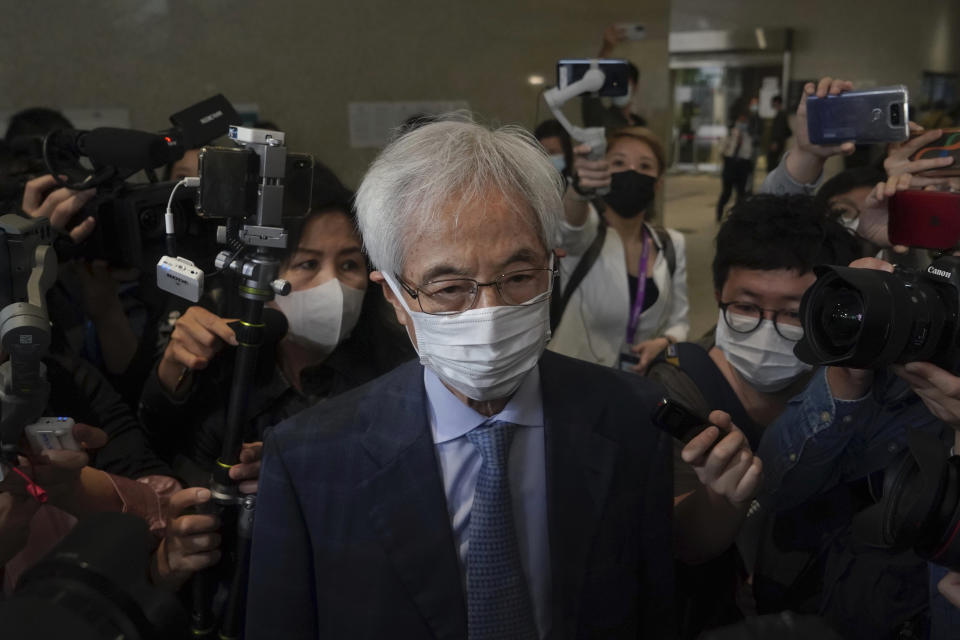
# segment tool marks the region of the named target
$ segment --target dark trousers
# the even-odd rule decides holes
[[[722,191],[717,204],[717,221],[722,219],[724,210],[734,189],[736,191],[736,200],[737,204],[743,198],[746,188],[746,182],[751,173],[752,164],[749,159],[734,158],[724,157],[724,161],[722,173]]]

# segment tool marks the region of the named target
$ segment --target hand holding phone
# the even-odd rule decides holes
[[[669,410],[675,417],[684,414],[682,420],[674,418],[672,424],[689,424],[693,421],[699,423],[695,428],[685,430],[686,436],[692,434],[681,453],[682,459],[692,467],[702,485],[714,493],[725,498],[730,504],[738,508],[745,508],[759,491],[762,477],[762,461],[751,450],[745,435],[734,425],[729,415],[721,411],[713,411],[707,420],[703,420],[675,403],[665,400],[658,407],[668,404],[675,405]],[[719,429],[719,435],[713,436],[704,433],[711,425]]]
[[[680,403],[664,397],[657,405],[651,416],[652,422],[676,439],[687,444],[712,425],[708,419],[698,415]]]
[[[815,95],[807,97],[806,104],[807,133],[810,143],[817,145],[833,145],[850,141],[863,144],[905,141],[910,138],[908,106],[909,99],[907,88],[903,85],[861,91],[850,91],[836,95],[828,95],[822,98]]]
[[[941,135],[918,150],[910,157],[913,162],[928,160],[940,160],[938,164],[929,163],[930,167],[922,172],[924,176],[937,177],[953,177],[960,176],[960,128],[941,129]],[[945,158],[950,158],[952,162],[947,163]]]

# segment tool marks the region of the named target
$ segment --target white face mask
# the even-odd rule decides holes
[[[716,345],[725,355],[727,360],[749,384],[759,391],[769,393],[783,390],[802,375],[814,367],[799,360],[794,354],[793,350],[796,343],[786,339],[777,333],[772,321],[764,319],[756,330],[746,334],[734,332],[728,326],[721,311],[719,315],[716,333]],[[781,330],[798,340],[803,336],[802,327],[787,326],[780,324]]]
[[[626,95],[614,97],[611,100],[614,105],[621,108],[629,106],[631,103],[633,95],[633,90],[629,89]]]
[[[364,291],[344,285],[339,279],[335,278],[323,284],[275,298],[276,304],[284,314],[289,324],[287,336],[291,339],[310,347],[330,352],[351,333],[359,318],[364,298]]]
[[[838,219],[841,225],[855,233],[859,226],[860,221],[859,216],[853,218],[849,218],[846,216],[841,215]]]
[[[527,373],[535,367],[550,337],[549,310],[550,290],[527,304],[490,307],[469,310],[453,316],[433,315],[411,309],[405,301],[403,291],[391,274],[383,272],[384,277],[413,322],[420,362],[436,374],[447,385],[474,400],[484,401],[508,397],[519,387]]]
[[[566,162],[564,154],[551,154],[549,157],[552,163],[558,172],[563,173],[566,167]]]

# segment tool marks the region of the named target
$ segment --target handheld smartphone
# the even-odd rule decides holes
[[[619,353],[618,368],[623,371],[632,372],[633,367],[639,364],[640,360],[639,356],[629,353]]]
[[[668,398],[663,398],[657,405],[651,415],[651,419],[656,425],[676,439],[686,444],[706,429],[712,425],[707,419],[697,415],[681,404]]]
[[[643,40],[646,35],[646,29],[644,25],[639,23],[617,23],[617,28],[621,30],[626,40],[635,41]]]
[[[251,149],[220,147],[208,147],[202,149],[199,156],[199,176],[201,181],[196,211],[201,217],[210,218],[248,217],[256,214],[259,179],[259,156]],[[284,180],[283,219],[305,217],[310,211],[312,193],[314,162],[312,155],[299,153],[287,153]]]
[[[918,160],[953,157],[953,164],[945,167],[931,169],[921,172],[922,175],[936,177],[951,177],[960,176],[960,128],[948,128],[943,130],[942,136],[932,143],[920,149],[912,156],[910,160]]]
[[[75,423],[73,419],[68,417],[42,417],[37,422],[26,427],[24,433],[34,452],[39,453],[45,450],[67,450],[80,451],[81,448],[73,437],[72,431]]]
[[[831,145],[849,141],[866,144],[903,141],[909,139],[908,90],[903,84],[818,98],[814,96],[808,97],[806,102],[808,134],[811,143]]]
[[[936,191],[907,190],[899,192],[889,199],[888,236],[891,244],[940,250],[948,250],[960,245],[960,193]]]
[[[616,59],[599,59],[598,63],[599,69],[605,73],[605,82],[598,95],[604,97],[616,97],[626,95],[629,89],[629,67],[626,60]],[[590,68],[591,60],[587,59],[562,59],[557,62],[557,86],[562,89],[581,79]]]

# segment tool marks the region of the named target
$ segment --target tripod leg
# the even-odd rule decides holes
[[[210,567],[199,572],[193,576],[191,585],[193,606],[192,617],[192,638],[197,639],[205,639],[214,637],[216,629],[216,621],[212,607],[213,600],[217,586],[216,567]],[[211,501],[196,508],[198,513],[216,513],[217,508]]]
[[[256,494],[245,496],[241,505],[237,525],[237,551],[236,562],[230,591],[221,627],[221,640],[234,640],[242,637],[249,572],[256,499]]]

